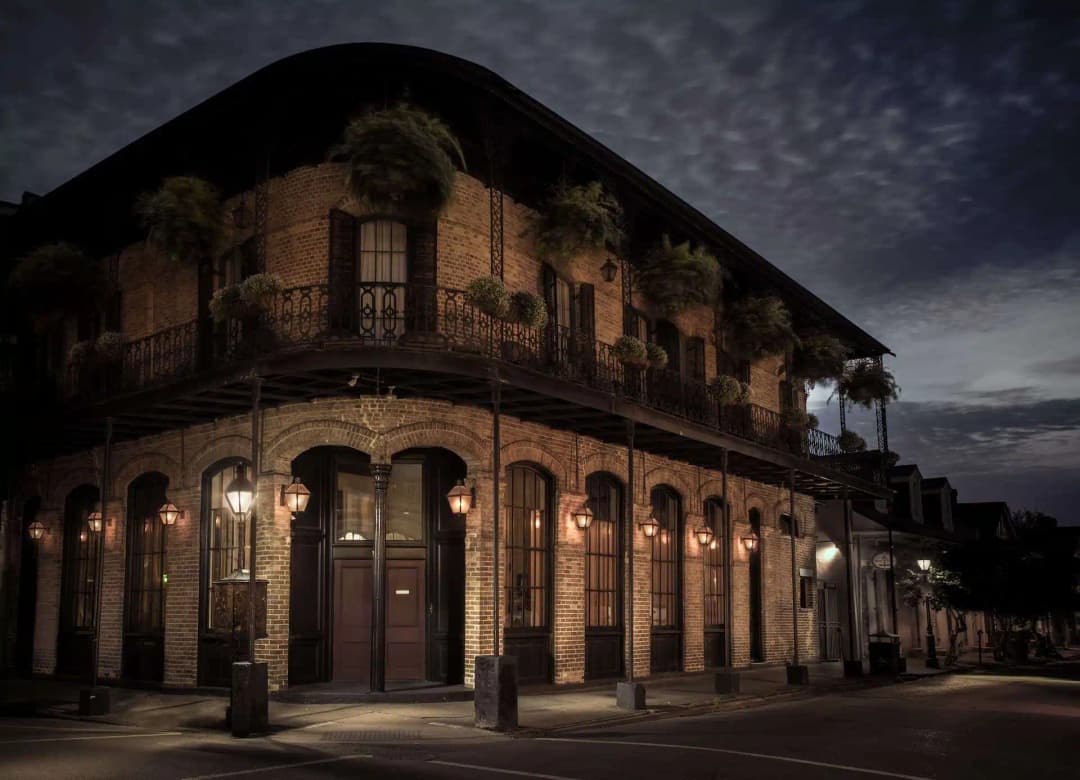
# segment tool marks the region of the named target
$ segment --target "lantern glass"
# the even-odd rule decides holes
[[[704,546],[708,546],[712,540],[714,535],[712,529],[707,526],[704,526],[696,530],[697,539],[700,545]]]
[[[573,513],[573,518],[578,528],[584,530],[590,527],[593,519],[593,512],[586,502]]]
[[[926,572],[931,568],[931,561],[928,559],[918,559],[917,562],[918,567],[921,571]]]
[[[640,524],[641,532],[648,538],[652,538],[656,536],[660,529],[660,525],[655,516],[650,514],[649,518],[644,522]]]
[[[605,282],[613,282],[616,276],[618,266],[610,256],[601,267],[602,278],[603,278]]]
[[[464,480],[459,480],[457,484],[448,492],[447,497],[452,513],[459,516],[466,515],[471,508],[472,502],[472,493],[470,489],[464,485]]]
[[[100,509],[95,509],[88,514],[87,519],[88,526],[90,530],[96,533],[102,532],[103,524],[103,517]]]
[[[45,530],[43,523],[35,520],[28,527],[28,534],[30,538],[36,541],[41,539],[44,536]]]
[[[283,491],[285,505],[293,514],[305,511],[309,502],[311,494],[309,490],[298,478],[294,476],[290,485],[286,486]]]
[[[757,534],[753,533],[750,535],[741,538],[745,549],[751,552],[757,549],[759,540]]]
[[[236,514],[241,515],[247,514],[251,507],[254,496],[254,486],[246,476],[246,467],[240,463],[236,468],[236,473],[234,478],[225,489],[225,497],[230,509]]]
[[[162,524],[166,526],[171,526],[175,524],[181,513],[178,509],[175,504],[167,501],[159,510],[159,516]]]

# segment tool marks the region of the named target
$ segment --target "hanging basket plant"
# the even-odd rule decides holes
[[[807,412],[798,408],[791,408],[782,413],[782,419],[783,425],[787,428],[794,431],[804,432],[817,429],[819,425],[819,421],[816,415]]]
[[[224,231],[223,207],[220,193],[216,187],[202,178],[191,176],[176,176],[165,178],[158,190],[140,195],[135,204],[135,211],[148,235],[148,243],[174,262],[185,261],[196,263],[215,254],[221,245]]]
[[[745,405],[750,403],[751,390],[749,384],[727,375],[721,375],[712,379],[710,383],[716,391],[717,398],[720,403],[726,405]]]
[[[215,292],[209,302],[209,311],[214,321],[221,322],[246,316],[248,312],[247,304],[243,300],[239,284],[235,284],[222,287]]]
[[[470,282],[466,289],[466,301],[480,311],[492,317],[499,319],[506,319],[510,312],[510,297],[502,280],[494,276],[478,277]]]
[[[13,298],[38,318],[45,318],[49,315],[68,310],[83,309],[94,302],[104,286],[98,267],[81,249],[69,243],[59,242],[39,246],[17,261],[8,279],[8,286],[14,294]]]
[[[864,438],[853,431],[845,430],[837,438],[837,443],[840,449],[846,453],[864,452],[867,448],[867,444]]]
[[[722,269],[717,258],[702,247],[692,248],[689,242],[673,245],[669,237],[664,234],[660,243],[648,253],[644,267],[636,274],[636,283],[643,294],[669,316],[684,310],[690,306],[700,304],[712,305],[718,300],[722,285]]]
[[[612,347],[613,353],[618,361],[625,366],[633,368],[646,368],[649,364],[649,353],[645,342],[633,336],[623,335],[616,340]]]
[[[812,388],[815,384],[823,382],[837,382],[844,374],[848,351],[840,340],[832,336],[821,334],[815,334],[800,338],[793,352],[791,371],[792,376],[805,382]]]
[[[330,151],[330,158],[346,162],[346,185],[359,202],[374,210],[416,217],[426,217],[441,213],[452,195],[457,166],[465,168],[464,156],[457,137],[441,119],[417,107],[402,103],[393,107],[371,112],[350,122],[345,128],[343,140]]]
[[[876,400],[895,400],[899,398],[900,390],[891,371],[872,362],[865,361],[849,366],[837,385],[837,391],[841,393],[848,404],[872,408]]]
[[[797,337],[792,327],[790,314],[782,300],[775,296],[757,297],[751,296],[735,302],[727,313],[727,322],[731,329],[736,348],[743,354],[753,357],[760,357],[784,352],[790,345],[799,343]]]
[[[258,273],[247,277],[238,285],[240,298],[245,306],[252,312],[266,311],[270,309],[277,295],[281,292],[282,286],[281,282],[276,276],[266,273]]]
[[[669,360],[668,354],[664,348],[652,342],[645,343],[649,367],[654,369],[661,370],[667,367]]]
[[[94,345],[94,352],[98,360],[103,364],[112,365],[122,362],[125,342],[121,333],[114,331],[105,331],[99,335]]]
[[[519,291],[510,296],[510,319],[528,328],[539,329],[544,327],[548,321],[548,310],[544,300],[534,294],[523,291]]]
[[[584,185],[571,186],[562,180],[554,188],[532,228],[540,257],[545,260],[566,261],[585,251],[617,248],[623,243],[622,207],[616,198],[597,180]]]

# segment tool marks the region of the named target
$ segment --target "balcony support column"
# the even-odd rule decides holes
[[[375,536],[373,550],[373,579],[372,596],[374,604],[372,625],[371,629],[370,688],[372,692],[385,692],[386,624],[386,584],[387,570],[386,547],[388,488],[391,470],[391,463],[372,463],[371,468],[374,487],[374,506]]]
[[[728,489],[728,449],[721,449],[722,507],[722,520],[720,532],[723,559],[724,617],[724,668],[716,673],[714,681],[714,691],[719,694],[737,694],[740,690],[740,678],[738,672],[734,670],[733,655],[733,635],[734,627],[732,618],[733,610],[732,583],[733,548],[734,543]]]
[[[616,688],[616,704],[620,709],[637,710],[645,709],[646,693],[644,685],[634,680],[634,654],[635,638],[634,604],[635,582],[634,570],[635,548],[634,513],[635,499],[634,484],[635,424],[634,420],[626,420],[627,460],[627,488],[623,503],[623,521],[627,559],[626,596],[627,607],[625,612],[627,621],[625,663],[626,670],[625,681],[618,682]],[[623,262],[624,272],[627,264]]]
[[[796,543],[798,532],[798,524],[795,512],[795,469],[790,469],[788,482],[789,496],[789,514],[791,525],[790,541],[792,597],[793,641],[792,661],[787,670],[787,683],[794,685],[805,685],[809,683],[808,667],[800,663],[799,622],[799,571],[797,566]]]
[[[848,618],[848,649],[844,663],[844,675],[848,677],[861,676],[863,672],[862,659],[859,640],[856,634],[856,597],[854,583],[853,568],[856,564],[852,536],[851,504],[846,486],[842,492],[842,501],[844,544],[843,556],[845,571],[846,593],[846,603]]]

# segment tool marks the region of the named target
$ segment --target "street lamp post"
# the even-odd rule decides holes
[[[931,561],[928,559],[919,559],[916,563],[926,578],[927,586],[927,592],[925,600],[926,612],[926,654],[925,661],[926,667],[935,669],[940,668],[940,664],[936,654],[936,642],[934,632],[929,589],[929,574],[931,567]]]

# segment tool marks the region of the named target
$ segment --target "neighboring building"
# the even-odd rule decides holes
[[[116,291],[92,318],[69,317],[37,336],[34,397],[24,397],[24,461],[12,480],[4,559],[20,594],[6,616],[9,666],[43,675],[86,675],[99,621],[101,676],[182,687],[227,685],[229,664],[244,653],[216,609],[229,579],[251,563],[244,518],[231,512],[223,490],[252,459],[252,374],[260,377],[257,578],[267,580],[268,619],[256,656],[269,662],[270,687],[370,679],[373,626],[386,613],[385,674],[390,681],[472,682],[474,657],[491,653],[496,622],[502,651],[518,656],[522,683],[570,683],[625,674],[631,649],[635,675],[791,660],[797,635],[802,659],[819,656],[815,616],[815,501],[886,498],[875,453],[848,460],[824,431],[792,437],[783,426],[782,407],[805,404],[805,393],[790,390],[783,356],[737,362],[713,310],[701,306],[664,319],[627,281],[628,256],[605,282],[603,252],[552,268],[539,262],[527,229],[545,192],[561,175],[602,180],[620,197],[634,239],[655,240],[663,233],[711,246],[743,287],[781,295],[799,324],[841,337],[856,359],[881,360],[885,347],[657,183],[492,73],[452,57],[407,47],[364,44],[319,49],[269,66],[120,151],[17,213],[17,251],[57,237],[77,242],[103,259]],[[346,191],[342,165],[325,161],[351,115],[404,96],[447,121],[462,143],[470,167],[457,175],[451,204],[437,220],[365,212]],[[131,219],[133,200],[167,176],[194,172],[216,183],[228,197],[232,249],[202,267],[166,262],[151,251]],[[459,291],[489,273],[546,298],[553,320],[541,330],[500,324],[473,308]],[[217,326],[207,312],[213,291],[259,269],[285,282],[256,329],[237,321]],[[126,342],[120,363],[89,382],[63,364],[71,345],[104,327],[120,329]],[[650,337],[668,348],[668,368],[631,372],[613,359],[610,345],[625,332]],[[709,380],[727,371],[750,380],[753,404],[737,412],[719,404]],[[101,482],[107,418],[113,431],[102,533],[87,525]],[[311,490],[310,506],[293,518],[280,497],[295,476]],[[475,490],[473,506],[464,518],[451,514],[445,496],[459,479]],[[374,530],[378,512],[386,521],[384,580]],[[184,512],[167,530],[156,519],[167,500]],[[594,521],[582,532],[572,516],[588,501]],[[662,529],[651,539],[639,530],[652,513]],[[33,521],[47,529],[35,545],[25,532]],[[699,545],[696,530],[712,528],[716,544]],[[492,597],[495,561],[502,580],[498,606]],[[46,406],[48,387],[61,389],[55,406]],[[725,593],[724,553],[734,559]],[[733,526],[722,534],[725,498]],[[492,506],[501,506],[497,547]]]

